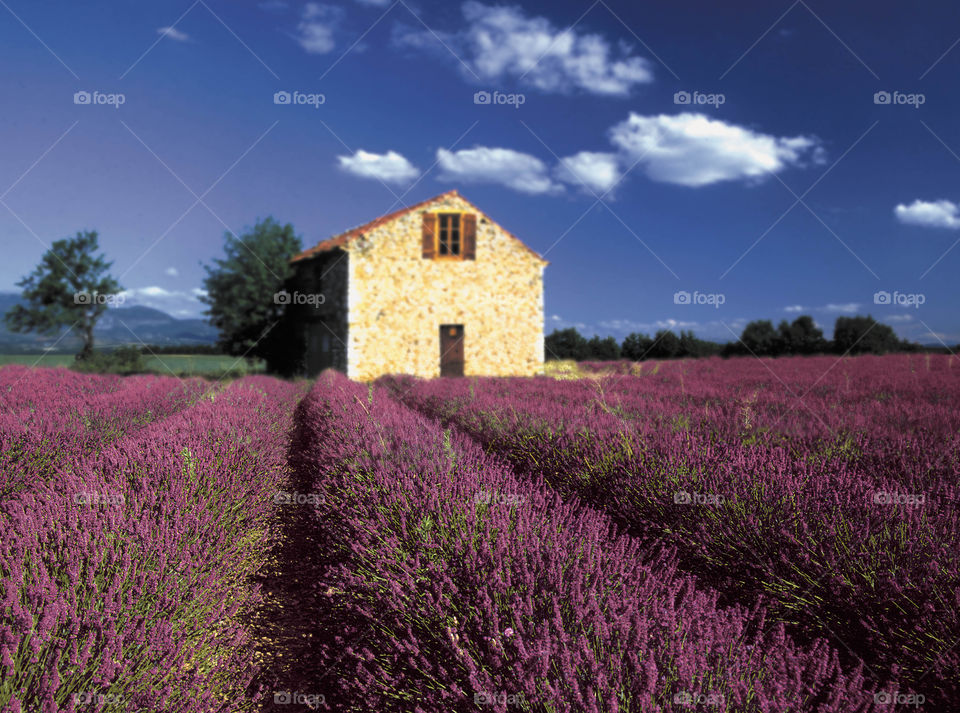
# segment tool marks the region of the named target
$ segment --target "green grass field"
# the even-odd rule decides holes
[[[218,378],[228,371],[236,375],[262,371],[263,365],[258,363],[252,370],[246,360],[224,355],[158,355],[143,357],[149,371],[162,375],[175,374],[179,376],[193,375]],[[61,367],[70,366],[74,361],[73,354],[0,354],[0,366],[11,364],[42,367]]]

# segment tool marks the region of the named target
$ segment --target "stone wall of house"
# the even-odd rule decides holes
[[[313,377],[325,368],[333,368],[346,373],[348,369],[347,355],[349,338],[347,317],[348,283],[350,264],[350,255],[342,250],[333,250],[296,264],[296,272],[291,287],[308,301],[290,304],[291,319],[302,331],[304,351],[302,371],[306,376]],[[318,301],[317,295],[322,295],[322,302]]]
[[[464,375],[531,375],[542,372],[544,353],[543,261],[457,194],[446,194],[421,209],[374,228],[343,248],[349,252],[348,331],[347,375],[356,380],[368,380],[392,372],[434,377],[440,374],[440,324],[464,324]],[[476,260],[431,260],[422,258],[422,215],[423,211],[466,210],[477,214]]]

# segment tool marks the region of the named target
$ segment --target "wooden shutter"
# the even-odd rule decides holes
[[[422,257],[425,259],[433,259],[435,252],[436,215],[432,213],[424,213],[422,227]]]
[[[471,260],[475,260],[476,248],[476,237],[477,215],[470,213],[466,213],[462,215],[461,234],[463,259]]]

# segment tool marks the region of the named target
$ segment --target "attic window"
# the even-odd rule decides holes
[[[440,256],[461,256],[460,223],[460,214],[454,213],[452,214],[439,214],[438,219],[437,254]]]
[[[422,257],[426,259],[475,260],[477,215],[469,212],[453,212],[435,213],[425,212],[423,216],[422,239]]]

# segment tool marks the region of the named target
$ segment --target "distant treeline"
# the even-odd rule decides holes
[[[146,356],[153,354],[160,355],[223,355],[224,351],[216,345],[207,344],[171,345],[136,345],[117,343],[103,344],[99,347],[105,352],[111,353],[119,349],[128,348],[133,348]],[[27,356],[33,355],[38,356],[48,354],[73,354],[75,350],[68,348],[46,349],[31,345],[0,343],[0,354],[13,354]]]
[[[585,338],[574,328],[556,330],[545,338],[546,359],[573,359],[579,361],[609,361],[621,359],[633,360],[717,356],[772,356],[834,353],[839,354],[881,354],[895,352],[950,351],[946,348],[930,348],[898,338],[891,327],[877,322],[870,316],[837,317],[833,339],[828,341],[809,315],[802,315],[790,323],[784,319],[776,328],[770,320],[757,320],[747,324],[738,340],[722,343],[698,339],[691,330],[681,331],[678,335],[669,330],[658,331],[653,337],[639,333],[631,333],[620,344],[613,336]]]
[[[223,355],[223,349],[215,344],[193,344],[189,345],[145,345],[140,348],[141,353],[145,355],[155,354],[160,355]]]

